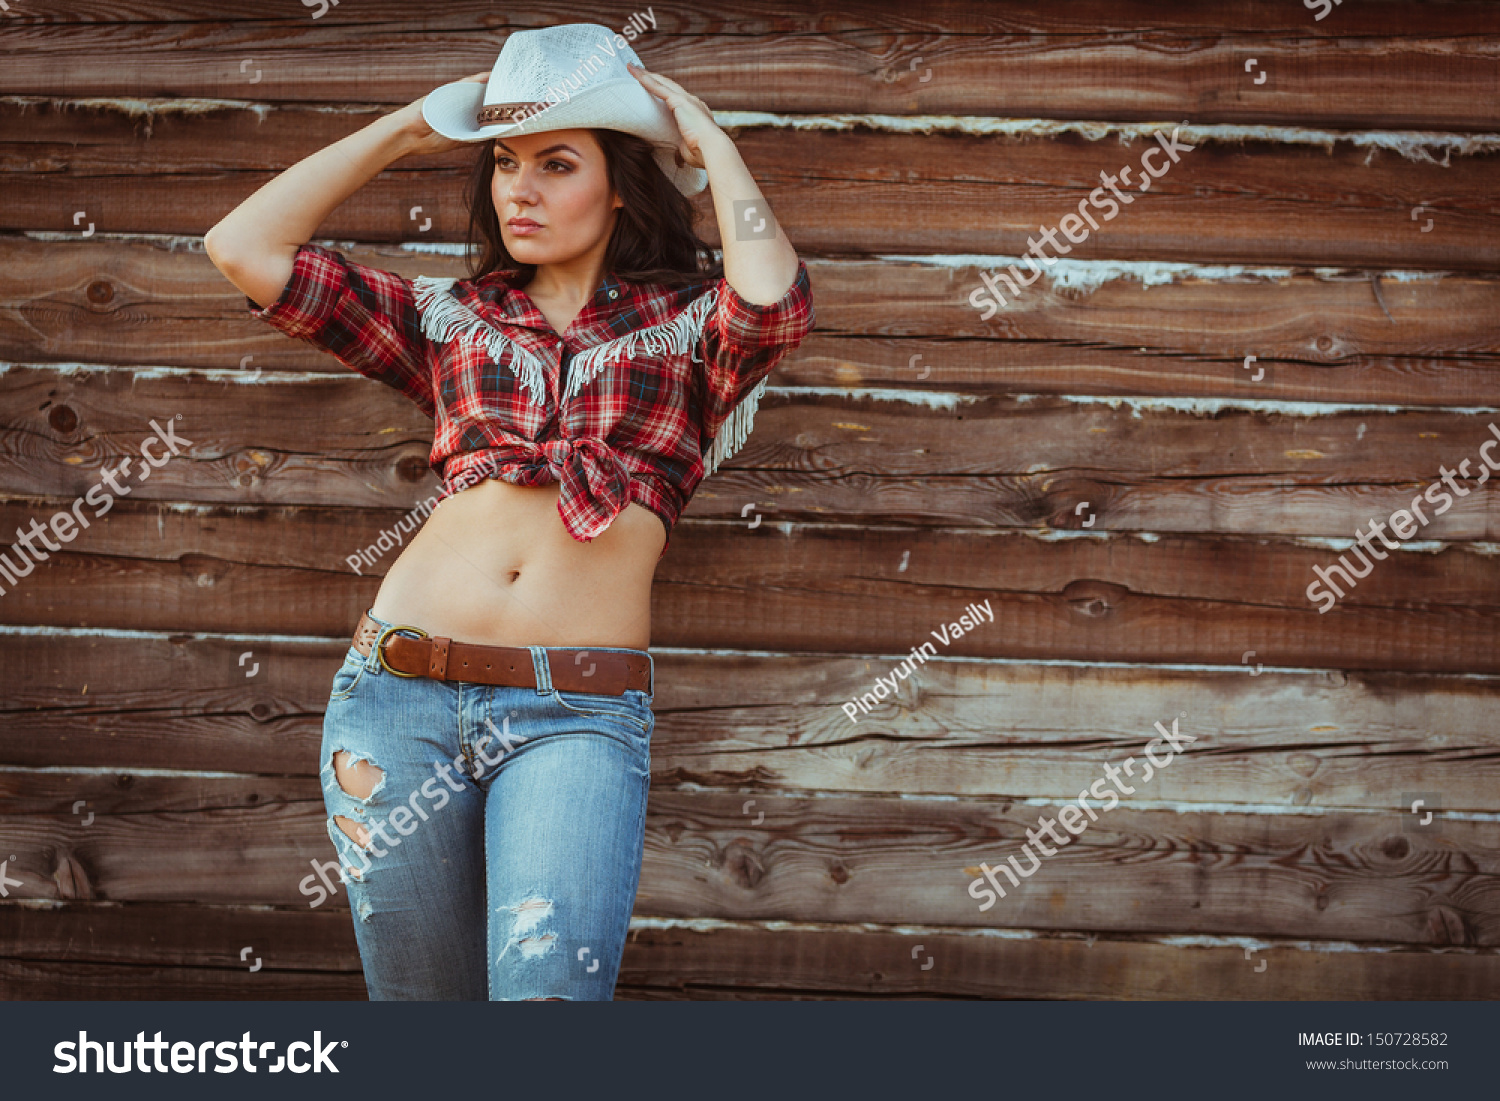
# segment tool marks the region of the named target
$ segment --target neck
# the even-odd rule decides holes
[[[602,280],[604,248],[602,244],[587,253],[567,261],[539,265],[526,290],[529,295],[579,305],[587,301]]]

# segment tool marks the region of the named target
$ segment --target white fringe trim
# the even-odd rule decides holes
[[[498,364],[508,350],[517,378],[537,406],[546,408],[545,365],[527,350],[509,339],[451,294],[454,278],[418,276],[413,279],[415,304],[421,316],[423,333],[440,344],[463,337],[481,343]],[[703,294],[671,319],[601,343],[575,355],[570,362],[565,401],[577,395],[607,365],[640,354],[689,354],[693,362],[701,362],[696,350],[706,321],[718,302],[716,289]],[[725,420],[704,460],[705,479],[742,448],[753,428],[754,417],[769,380],[765,378],[746,395]]]
[[[451,294],[451,289],[456,279],[419,276],[413,279],[415,304],[422,318],[422,330],[428,338],[443,344],[457,338],[467,338],[484,346],[496,363],[502,362],[506,351],[510,352],[512,371],[535,405],[546,408],[545,365],[528,350],[506,337]]]
[[[569,375],[566,399],[574,396],[593,380],[604,366],[640,354],[689,354],[693,362],[701,362],[696,348],[708,316],[716,306],[717,290],[710,290],[696,299],[670,320],[640,329],[621,337],[602,342],[575,355],[569,363]]]
[[[715,438],[708,455],[704,457],[705,479],[714,473],[720,464],[735,454],[743,445],[752,430],[754,416],[768,383],[768,378],[760,381],[729,414]]]

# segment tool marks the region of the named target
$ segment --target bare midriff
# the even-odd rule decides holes
[[[575,540],[564,527],[557,508],[561,485],[522,487],[491,478],[445,499],[436,507],[387,573],[372,608],[374,615],[396,624],[408,624],[456,641],[491,645],[650,648],[650,586],[667,534],[660,517],[632,501],[596,539],[586,543]]]

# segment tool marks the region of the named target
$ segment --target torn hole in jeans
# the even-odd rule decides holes
[[[341,791],[365,806],[384,785],[385,773],[370,760],[358,757],[348,750],[339,750],[332,755],[332,764],[336,781]],[[353,880],[362,881],[370,866],[368,852],[373,851],[370,831],[364,824],[343,815],[334,815],[331,822],[361,849],[360,858],[363,867],[357,868],[350,864],[345,873]]]
[[[498,958],[502,960],[513,946],[517,948],[522,959],[531,959],[541,957],[554,949],[557,939],[556,933],[537,933],[538,928],[542,922],[552,916],[554,907],[550,899],[534,896],[526,899],[516,906],[501,908],[515,915],[507,944]]]

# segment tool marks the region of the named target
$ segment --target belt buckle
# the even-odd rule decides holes
[[[407,673],[397,670],[388,664],[385,658],[383,646],[388,636],[399,631],[415,631],[419,638],[430,637],[427,632],[414,626],[406,625],[395,625],[383,629],[377,637],[374,646],[379,663],[385,670],[396,676],[406,678],[412,678],[421,677],[420,673]]]

